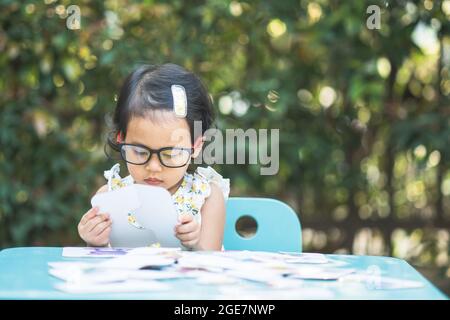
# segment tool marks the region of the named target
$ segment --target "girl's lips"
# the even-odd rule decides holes
[[[162,183],[163,181],[158,179],[150,178],[148,179],[143,180],[146,181],[144,182],[150,185],[158,185]]]

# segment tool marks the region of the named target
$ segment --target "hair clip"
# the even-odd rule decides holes
[[[171,88],[173,99],[173,108],[174,112],[177,117],[186,117],[187,113],[187,99],[186,92],[184,87],[180,85],[172,85]]]

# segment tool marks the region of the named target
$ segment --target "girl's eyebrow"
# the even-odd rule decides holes
[[[147,147],[146,145],[140,142],[135,140],[130,140],[132,141],[128,142],[130,144],[139,145]]]
[[[153,149],[157,150],[157,149],[170,147],[172,148],[176,146],[168,145],[158,148],[152,148],[148,146],[147,145],[134,140],[132,140],[128,143],[141,146],[151,149]]]

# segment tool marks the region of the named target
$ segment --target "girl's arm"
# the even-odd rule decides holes
[[[225,222],[225,202],[223,194],[220,188],[212,182],[211,185],[211,191],[210,195],[206,200],[201,209],[201,226],[200,239],[196,249],[199,250],[221,250],[222,246]]]

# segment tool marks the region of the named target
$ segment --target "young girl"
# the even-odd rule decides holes
[[[206,168],[199,167],[193,174],[187,172],[190,161],[199,155],[202,149],[205,131],[211,126],[214,118],[211,99],[201,81],[192,73],[175,64],[166,64],[159,66],[142,66],[130,74],[122,87],[113,118],[114,130],[113,138],[108,138],[108,144],[113,150],[118,151],[126,163],[130,175],[122,179],[119,175],[119,164],[104,173],[109,182],[96,192],[105,192],[134,183],[145,184],[162,187],[170,192],[179,216],[179,223],[174,230],[175,235],[185,247],[196,250],[221,250],[225,219],[225,202],[229,193],[229,180],[223,178],[210,167]],[[109,244],[109,236],[113,222],[107,213],[98,214],[98,208],[92,208],[84,214],[78,226],[79,236],[90,246],[105,246]],[[202,133],[194,136],[194,121],[201,121]]]

